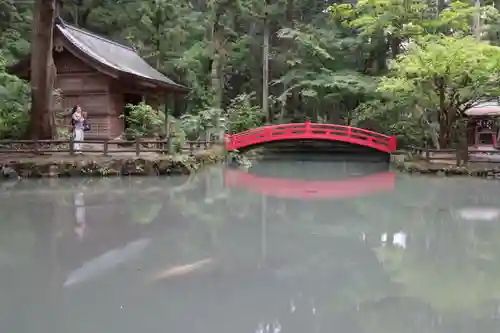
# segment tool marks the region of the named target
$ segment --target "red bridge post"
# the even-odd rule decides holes
[[[307,119],[305,123],[305,133],[310,133],[311,131],[311,123],[309,119]]]
[[[271,125],[264,127],[264,137],[268,139],[269,139],[273,136],[273,132],[271,131],[274,129],[269,126]]]
[[[226,148],[228,150],[232,150],[233,143],[232,142],[232,135],[226,134],[224,139]]]
[[[389,148],[390,152],[395,152],[397,149],[397,137],[395,136],[391,136],[389,139]]]

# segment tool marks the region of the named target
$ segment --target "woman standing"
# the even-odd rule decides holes
[[[74,142],[74,150],[77,154],[81,154],[82,145],[81,141],[85,140],[84,139],[84,134],[85,120],[84,115],[80,106],[76,104],[71,111],[72,115],[73,137],[73,139],[78,142]]]

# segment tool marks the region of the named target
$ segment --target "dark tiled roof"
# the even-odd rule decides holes
[[[152,80],[179,89],[185,90],[188,88],[176,83],[152,67],[135,52],[132,48],[94,34],[59,21],[56,27],[61,34],[73,45],[92,59],[114,70],[148,80]]]
[[[500,116],[500,102],[496,99],[492,99],[494,100],[488,100],[480,101],[476,103],[470,108],[465,111],[466,116]]]

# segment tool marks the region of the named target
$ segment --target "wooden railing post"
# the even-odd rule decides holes
[[[194,148],[194,144],[191,140],[189,143],[190,156],[191,155],[195,154],[194,153],[194,149],[192,148]]]
[[[467,146],[464,147],[463,145],[457,148],[455,152],[456,158],[456,166],[465,165],[467,165],[469,161],[469,150]]]
[[[109,147],[109,139],[106,138],[103,145],[103,155],[106,156],[108,155]]]
[[[72,134],[70,137],[69,143],[69,147],[70,155],[74,155],[74,137]]]
[[[34,141],[34,152],[36,155],[40,154],[39,147],[39,141],[37,137]]]
[[[175,147],[174,149],[174,145],[173,136],[169,136],[168,138],[167,136],[167,147],[166,145],[167,153],[169,154],[174,153]]]
[[[164,147],[164,142],[160,136],[157,136],[156,138],[157,142],[155,144],[155,149],[156,149],[160,152],[158,153],[163,153]]]
[[[168,137],[166,136],[158,143],[160,144],[158,148],[160,149],[160,153],[162,154],[166,154],[167,153]]]
[[[140,137],[136,136],[135,141],[135,152],[136,156],[139,156],[140,154]]]

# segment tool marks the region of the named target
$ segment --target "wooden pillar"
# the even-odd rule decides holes
[[[161,100],[163,102],[165,119],[164,122],[164,127],[165,137],[168,141],[167,147],[167,151],[168,153],[172,153],[174,149],[171,138],[172,136],[172,125],[170,120],[172,112],[170,108],[171,99],[169,93],[167,93],[162,95]]]

